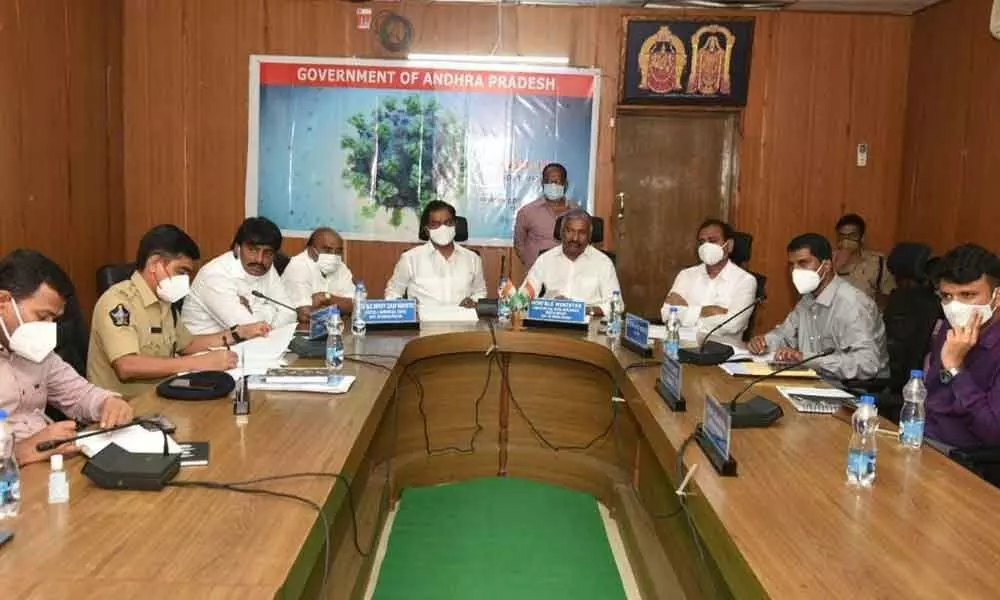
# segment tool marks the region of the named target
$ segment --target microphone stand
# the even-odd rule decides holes
[[[762,296],[715,326],[708,332],[697,349],[683,348],[678,350],[678,362],[700,365],[716,365],[725,362],[734,354],[733,349],[730,345],[708,340],[711,336],[722,327],[728,324],[746,312],[756,307],[767,298]]]
[[[745,403],[738,403],[737,400],[752,387],[766,380],[777,377],[780,373],[797,368],[813,360],[833,354],[836,349],[830,349],[823,352],[806,357],[800,361],[785,366],[751,381],[737,394],[733,398],[729,405],[729,409],[732,416],[732,429],[766,427],[781,418],[784,414],[781,406],[758,394]]]

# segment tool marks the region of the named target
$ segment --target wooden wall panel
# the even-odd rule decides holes
[[[784,246],[791,235],[810,229],[828,233],[843,210],[859,210],[872,222],[872,242],[885,248],[894,236],[911,20],[903,17],[758,12],[749,102],[742,119],[739,192],[731,216],[738,227],[756,234],[754,268],[771,276],[771,299],[760,322],[768,326],[784,315],[793,300],[786,272]],[[207,257],[225,250],[243,213],[246,140],[247,54],[260,53],[388,58],[371,33],[355,31],[353,4],[291,0],[220,0],[215,2],[126,0],[124,46],[124,108],[126,128],[125,183],[127,198],[123,254],[128,256],[147,227],[171,219],[194,234]],[[488,53],[495,45],[500,53],[569,55],[572,64],[598,67],[603,71],[596,182],[597,214],[610,221],[614,191],[614,131],[623,18],[627,15],[665,16],[665,12],[628,10],[617,7],[512,7],[404,2],[391,7],[411,19],[415,29],[412,51]],[[402,245],[357,242],[348,245],[348,261],[376,295]],[[855,143],[871,143],[871,159],[865,170],[853,166]],[[502,250],[484,252],[489,288],[493,288]],[[497,17],[502,12],[502,36],[497,40]],[[512,268],[516,276],[523,271],[515,258]],[[289,243],[290,252],[302,245]]]
[[[1000,101],[1000,42],[992,38],[988,31],[991,0],[952,0],[918,14],[914,19],[914,42],[910,59],[909,98],[906,126],[906,145],[899,212],[899,234],[901,238],[927,242],[939,253],[961,243],[976,242],[1000,251],[995,225],[1000,219],[1000,205],[997,201],[995,176],[1000,172]]]
[[[895,239],[896,219],[905,107],[910,24],[908,17],[781,13],[770,23],[758,28],[753,57],[750,96],[743,117],[740,184],[733,220],[737,227],[756,235],[751,268],[768,276],[768,300],[760,314],[760,324],[767,327],[782,319],[796,299],[787,271],[786,244],[794,235],[814,231],[831,237],[837,217],[847,212],[860,212],[869,223],[869,246],[887,251]],[[870,144],[868,167],[855,166],[856,146],[862,142]]]
[[[64,267],[76,283],[83,308],[88,312],[96,297],[94,273],[100,265],[118,258],[122,245],[122,190],[120,177],[121,129],[118,109],[121,15],[119,2],[98,0],[1,0],[0,5],[0,84],[4,89],[0,103],[0,211],[0,251],[4,254],[17,247],[31,247],[48,255]]]

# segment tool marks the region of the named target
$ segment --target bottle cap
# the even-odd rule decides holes
[[[911,378],[916,378],[923,379],[924,374],[922,370],[916,369],[915,370],[911,370],[910,375]]]
[[[59,454],[55,454],[50,457],[50,466],[52,471],[63,471],[63,455]]]
[[[870,405],[875,406],[875,397],[871,395],[862,395],[860,399],[860,404]]]

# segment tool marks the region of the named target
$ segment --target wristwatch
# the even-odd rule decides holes
[[[245,341],[243,337],[239,335],[238,330],[238,326],[234,326],[230,328],[230,333],[235,344],[236,343],[240,343]]]
[[[939,373],[939,379],[941,383],[945,385],[949,385],[960,372],[960,369],[956,368],[950,368],[948,369],[942,368]]]

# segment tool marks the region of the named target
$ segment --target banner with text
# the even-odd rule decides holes
[[[246,213],[273,219],[286,234],[301,237],[320,225],[333,226],[347,239],[417,241],[420,211],[434,199],[454,204],[459,215],[468,219],[470,244],[510,245],[517,209],[541,196],[541,168],[549,162],[559,162],[568,169],[567,197],[593,211],[600,71],[594,70],[516,65],[492,65],[266,56],[251,56]]]

